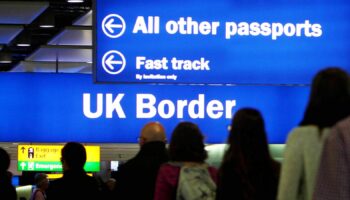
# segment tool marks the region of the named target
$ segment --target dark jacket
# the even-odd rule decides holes
[[[247,175],[249,180],[243,181],[241,174],[237,174],[234,170],[235,168],[231,163],[227,163],[221,166],[221,170],[219,174],[219,183],[217,189],[217,193],[216,200],[229,200],[233,199],[238,200],[261,200],[259,199],[268,200],[275,200],[277,196],[277,191],[279,178],[280,168],[280,163],[272,160],[270,169],[264,169],[258,170],[253,173],[248,173]]]
[[[75,200],[79,199],[86,200],[95,200],[101,198],[97,181],[94,177],[88,176],[84,170],[74,171],[70,170],[65,172],[64,173],[63,177],[58,179],[51,182],[48,189],[46,193],[48,200]]]
[[[160,165],[168,161],[168,157],[166,149],[164,142],[149,142],[144,144],[138,154],[133,158],[128,161],[124,164],[119,167],[115,177],[117,185],[116,186],[116,192],[117,198],[122,200],[126,199],[149,200],[153,200],[156,179]]]
[[[0,200],[6,199],[7,200],[15,200],[17,199],[17,195],[15,187],[12,185],[10,177],[9,177],[7,172],[3,172],[1,173],[0,174]]]

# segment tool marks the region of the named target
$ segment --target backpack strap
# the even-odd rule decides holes
[[[36,193],[40,190],[36,189],[34,189],[34,193],[32,193],[30,200],[35,200]]]

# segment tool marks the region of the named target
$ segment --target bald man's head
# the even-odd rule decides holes
[[[157,141],[161,141],[165,142],[166,140],[166,136],[164,127],[158,122],[152,122],[148,123],[142,128],[140,136],[140,140],[139,142],[141,146],[146,143],[148,142]]]

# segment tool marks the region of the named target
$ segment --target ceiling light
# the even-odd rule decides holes
[[[38,27],[45,28],[53,28],[55,26],[53,25],[41,25]]]
[[[31,46],[31,33],[23,32],[22,34],[18,36],[15,42],[16,42],[16,46],[21,47],[27,47]]]
[[[82,3],[85,1],[83,0],[67,0],[68,3]]]
[[[12,62],[12,58],[10,54],[6,53],[0,53],[0,63],[3,64],[8,64]]]
[[[18,43],[17,46],[20,47],[27,47],[32,46],[30,44],[26,43]]]
[[[41,16],[39,23],[39,27],[44,28],[51,28],[55,27],[55,17],[52,13],[48,13],[48,14]]]
[[[19,41],[18,39],[16,46],[21,47],[27,47],[31,46],[31,44],[30,39],[20,39]]]
[[[0,64],[9,64],[13,61],[4,60],[0,60]]]

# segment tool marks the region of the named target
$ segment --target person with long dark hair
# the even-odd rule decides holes
[[[302,199],[311,200],[314,188],[316,175],[318,170],[320,154],[322,150],[324,142],[329,135],[330,129],[334,125],[349,114],[350,108],[349,100],[350,100],[350,86],[348,74],[339,67],[329,67],[317,73],[312,82],[311,90],[309,100],[305,111],[304,116],[299,125],[290,132],[287,140],[284,158],[282,166],[281,176],[278,195],[278,199],[283,200],[287,200]]]
[[[273,160],[270,154],[267,141],[264,121],[262,116],[258,110],[251,108],[242,108],[236,112],[232,120],[230,132],[228,139],[228,144],[229,146],[224,155],[224,157],[219,170],[219,177],[216,200],[234,199],[239,200],[253,200],[257,199],[272,200],[276,198],[279,175],[280,164],[277,161]]]

